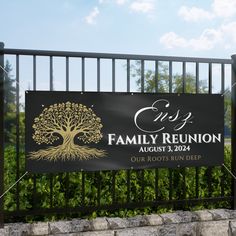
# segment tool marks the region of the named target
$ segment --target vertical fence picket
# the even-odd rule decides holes
[[[111,189],[112,193],[112,204],[115,204],[116,200],[116,173],[117,173],[114,169],[112,172],[112,191]]]
[[[145,188],[145,170],[141,169],[143,170],[140,170],[140,173],[141,177],[140,175],[141,189],[141,202],[144,202],[144,198]]]
[[[117,171],[113,170],[112,171],[112,203],[113,205],[116,201],[116,177]],[[115,68],[116,64],[116,63],[115,59],[112,59],[112,92],[115,92],[116,77],[115,76],[116,66]]]
[[[33,209],[36,209],[37,205],[37,178],[35,173],[33,176]]]
[[[130,184],[131,172],[130,174],[131,170],[127,170],[127,203],[131,202],[130,201],[130,193],[131,185],[130,187],[131,182]]]
[[[127,194],[126,199],[127,197],[127,203],[131,202],[130,201],[130,191],[131,187],[130,184],[131,184],[130,182],[131,174],[130,172],[132,171],[128,170],[126,172],[127,188]],[[131,60],[127,59],[127,91],[129,94],[130,90],[130,61]]]
[[[37,59],[35,54],[33,57],[33,91],[36,91],[37,85]],[[36,200],[37,194],[37,175],[35,174],[33,174],[33,209],[35,209],[37,205],[37,198]]]
[[[66,57],[66,91],[69,91],[69,57]]]
[[[35,92],[36,89],[36,84],[37,86],[36,82],[37,83],[36,79],[37,67],[37,62],[36,55],[34,55],[33,58],[33,89]]]
[[[49,71],[50,69],[49,74],[50,72],[49,77],[50,75],[49,80],[49,90],[52,91],[54,90],[53,79],[53,58],[54,57],[50,56],[50,60]]]
[[[159,170],[157,169],[155,169],[155,199],[156,203],[158,200],[158,194],[159,190],[158,186],[159,174]]]
[[[102,176],[101,171],[99,171],[96,173],[97,177],[97,205],[100,206],[101,202],[101,178]],[[101,79],[100,76],[101,78],[100,73],[101,75],[100,69],[101,65],[100,58],[97,58],[97,92],[100,92]]]
[[[173,177],[173,169],[168,169],[169,173],[169,200],[172,200],[173,192],[173,179],[172,181]]]
[[[82,192],[81,197],[82,201],[81,199],[81,206],[84,207],[85,205],[85,173],[86,172],[82,171],[82,177],[81,192]]]
[[[144,82],[145,79],[145,70],[144,66],[145,68],[144,64],[144,60],[141,60],[141,93],[146,92],[144,91],[145,89],[144,85],[145,81]]]
[[[209,67],[208,70],[209,73],[208,78],[208,86],[209,92],[207,93],[212,94],[212,63],[209,63],[208,66]]]
[[[50,208],[53,208],[53,174],[49,174],[49,184],[50,192],[49,195],[50,193],[49,199],[50,197]]]
[[[115,88],[116,82],[115,76],[116,68],[116,64],[115,59],[112,59],[112,92],[115,92],[116,86]]]
[[[198,199],[199,195],[199,167],[196,167],[195,170],[195,198]],[[199,64],[197,61],[195,65],[196,71],[196,94],[200,93],[199,92]]]
[[[54,90],[53,77],[53,56],[50,56],[49,65],[49,90],[52,91]],[[49,180],[50,196],[50,208],[54,207],[53,206],[53,174],[49,174]]]
[[[189,92],[188,90],[187,92],[186,83],[186,62],[183,62],[183,66],[182,71],[183,69],[182,73],[183,71],[183,84],[182,93],[184,94]],[[183,180],[182,178],[183,184],[183,198],[186,199],[186,170],[185,166],[182,170]]]
[[[85,90],[85,59],[86,58],[82,57],[81,65],[82,69],[81,67],[82,81],[82,92],[86,91]]]
[[[195,170],[195,198],[198,199],[199,197],[199,167],[196,167]]]
[[[156,59],[155,64],[155,93],[158,93],[158,84],[159,80],[158,82],[159,70],[158,62]]]
[[[97,173],[96,171],[97,186],[97,205],[100,206],[101,202],[101,178],[102,176],[100,171],[98,171]]]
[[[130,61],[128,58],[127,63],[127,92],[130,92]]]
[[[183,186],[182,184],[183,188],[182,186],[183,190],[183,198],[185,201],[186,197],[186,168],[183,168],[182,174],[183,172],[183,177],[182,182],[183,180]]]
[[[195,66],[196,66],[196,94],[200,93],[199,92],[199,63],[197,62]]]
[[[183,79],[182,86],[182,93],[185,93],[186,91],[186,62],[184,61],[182,65],[182,70],[183,76],[182,74]]]
[[[69,173],[66,173],[65,180],[65,206],[68,207],[69,197],[69,182],[70,178]],[[70,61],[68,55],[66,58],[66,91],[69,91],[70,77],[69,71],[71,70],[69,69]]]
[[[100,83],[101,85],[100,78],[100,58],[97,58],[97,92],[100,92]]]
[[[16,55],[16,182],[20,177],[20,142],[19,135],[20,135],[19,131],[20,127],[19,128],[20,110],[20,89],[19,82],[20,84],[19,75],[19,59],[19,55]],[[20,209],[20,183],[18,182],[16,186],[16,208],[18,212]]]
[[[221,94],[223,95],[225,92],[225,66],[223,62],[221,65]],[[221,196],[223,197],[225,193],[225,169],[222,165],[221,169],[222,175],[220,180],[221,192]]]
[[[221,94],[224,94],[225,90],[225,65],[223,62],[221,65]]]
[[[4,49],[4,44],[0,42],[0,67],[1,65],[0,72],[0,195],[2,195],[4,191],[4,96],[5,98],[4,91],[4,72],[3,68],[5,68],[4,65],[4,54],[2,50]],[[0,200],[0,227],[3,227],[4,223],[4,200],[3,196]]]
[[[213,168],[212,167],[208,167],[207,170],[206,174],[207,174],[208,190],[208,194],[209,192],[208,196],[211,197],[212,195],[212,172]],[[211,94],[212,94],[212,63],[209,63],[208,66],[208,93]]]
[[[236,55],[232,55],[232,60],[233,60],[231,68],[231,74],[232,72],[231,79],[232,77],[231,84],[232,89],[231,102],[231,119],[232,123],[231,128],[231,152],[232,150],[231,169],[232,173],[236,174],[236,85],[235,87],[236,79]],[[236,180],[232,179],[232,190],[233,202],[232,207],[235,211],[236,207]]]
[[[172,93],[173,86],[172,83],[172,61],[169,61],[169,93]]]

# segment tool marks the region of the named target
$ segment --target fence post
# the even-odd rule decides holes
[[[4,43],[0,42],[0,65],[2,68],[0,68],[0,195],[2,195],[4,190],[4,70],[3,72],[4,64]],[[4,209],[3,198],[1,198],[0,201],[0,228],[4,226]]]
[[[232,58],[232,79],[231,83],[232,87],[231,96],[231,106],[232,112],[231,121],[231,141],[232,159],[232,171],[235,175],[236,173],[236,89],[235,85],[236,81],[236,54],[231,56]],[[233,199],[233,205],[232,207],[235,211],[236,207],[236,180],[233,179],[232,189]]]

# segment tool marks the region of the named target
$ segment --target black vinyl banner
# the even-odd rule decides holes
[[[224,157],[224,101],[222,95],[192,94],[156,94],[132,93],[60,92],[35,91],[26,91],[26,170],[37,173],[46,172],[93,171],[100,170],[137,169],[160,167],[212,166],[222,165]]]

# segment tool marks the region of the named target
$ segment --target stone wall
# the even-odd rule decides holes
[[[126,218],[97,218],[92,220],[80,219],[74,219],[70,221],[45,222],[41,222],[29,224],[18,223],[10,224],[6,224],[4,228],[0,230],[0,236],[9,236],[32,235],[36,236],[43,235],[72,236],[129,236],[133,235],[142,236],[176,236],[174,235],[183,236],[222,236],[227,235],[232,236],[236,236],[236,211],[221,209],[217,209],[215,210],[205,210],[192,212],[186,211],[179,211],[172,213],[167,213],[158,215],[156,214]]]

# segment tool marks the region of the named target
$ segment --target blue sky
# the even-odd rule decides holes
[[[165,55],[190,56],[215,57],[228,58],[236,52],[236,0],[132,0],[90,0],[86,1],[78,0],[20,0],[1,0],[1,11],[0,18],[2,23],[1,27],[0,40],[4,42],[7,48],[19,48],[44,49],[101,52]]]
[[[201,57],[228,58],[236,52],[236,0],[130,0],[25,0],[0,0],[0,19],[2,23],[0,35],[0,41],[4,42],[6,48],[37,49],[71,51],[119,53],[176,56]],[[24,99],[24,91],[33,87],[32,58],[21,56],[20,61],[20,91],[22,102]],[[39,57],[37,61],[37,90],[49,89],[49,63],[48,58]],[[65,59],[55,58],[53,72],[55,90],[65,90]],[[70,59],[70,89],[81,91],[81,61]],[[85,91],[96,91],[96,61],[89,58],[86,62],[86,69],[85,74],[86,78]],[[111,62],[103,60],[101,64],[101,91],[112,91]],[[116,68],[117,78],[116,91],[126,91],[126,79],[125,62],[116,61]],[[213,92],[220,93],[220,65],[213,65]],[[200,69],[200,80],[207,82],[208,74],[208,65],[202,65]],[[231,73],[230,66],[225,67],[226,88],[230,88],[230,77]],[[182,67],[180,63],[174,63],[173,68],[173,73],[181,74]],[[15,78],[15,57],[7,56],[13,68],[12,77]],[[131,78],[131,91],[137,91],[136,78]],[[187,72],[194,74],[195,66],[187,64]],[[154,63],[145,63],[145,69],[154,69]]]

